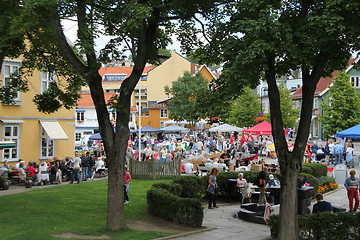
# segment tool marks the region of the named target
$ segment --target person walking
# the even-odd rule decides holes
[[[210,209],[214,208],[218,208],[217,204],[216,206],[216,201],[218,186],[216,180],[216,176],[218,173],[218,172],[217,168],[212,168],[210,172],[210,176],[209,178],[207,190],[209,198],[208,207]]]
[[[243,204],[245,199],[248,195],[249,191],[247,190],[249,190],[249,186],[246,179],[243,177],[243,173],[239,173],[238,176],[237,182],[237,186],[239,193],[241,193],[242,198],[241,203],[242,204]]]
[[[261,170],[263,171],[260,171],[257,177],[255,182],[258,187],[260,192],[259,199],[259,205],[267,204],[266,203],[265,189],[266,185],[266,170]]]
[[[79,184],[80,182],[80,178],[79,174],[81,161],[81,158],[80,158],[78,153],[75,153],[75,157],[73,161],[73,172],[72,176],[71,181],[70,183],[72,184],[74,180],[78,182]]]
[[[349,169],[350,168],[354,168],[354,164],[353,155],[354,148],[349,144],[348,143],[346,150],[346,154],[345,159],[346,157],[346,163]]]
[[[358,208],[359,204],[359,194],[358,192],[360,188],[359,181],[358,177],[355,177],[356,173],[355,169],[350,171],[350,176],[346,178],[344,185],[347,191],[347,194],[349,202],[349,212],[356,212]],[[354,205],[354,201],[355,199],[355,203]]]
[[[129,204],[130,203],[128,195],[130,188],[130,182],[132,179],[131,175],[130,174],[127,170],[127,167],[125,167],[124,170],[124,202],[125,204]]]

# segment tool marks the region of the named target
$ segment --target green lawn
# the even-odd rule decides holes
[[[98,180],[100,181],[83,182],[80,184],[71,184],[64,183],[63,185],[41,189],[35,189],[29,192],[18,194],[2,196],[0,198],[1,207],[0,214],[0,239],[19,239],[23,240],[30,239],[44,240],[53,239],[52,234],[71,233],[89,235],[100,235],[105,234],[110,236],[114,239],[150,239],[170,235],[167,233],[135,231],[128,229],[117,232],[111,232],[106,229],[106,204],[107,180]],[[129,196],[130,200],[130,205],[125,205],[125,219],[132,219],[149,220],[147,213],[146,192],[154,183],[168,181],[170,180],[133,180],[132,182]]]

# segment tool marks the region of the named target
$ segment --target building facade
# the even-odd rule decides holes
[[[16,94],[13,105],[0,104],[0,122],[1,126],[0,131],[2,141],[12,141],[16,142],[16,148],[6,148],[1,151],[1,160],[7,160],[11,163],[21,159],[27,162],[32,160],[34,161],[47,160],[54,157],[63,158],[67,156],[73,156],[74,148],[74,110],[59,109],[57,112],[49,114],[39,112],[33,101],[34,95],[46,91],[52,81],[61,81],[54,75],[40,71],[36,71],[30,76],[26,76],[29,82],[29,89],[26,93],[18,92]],[[21,65],[21,59],[11,59],[5,58],[1,70],[1,76],[2,86],[6,86],[11,83],[11,76],[19,72]]]

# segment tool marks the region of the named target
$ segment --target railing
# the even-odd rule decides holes
[[[129,162],[130,164],[130,168],[129,170],[132,177],[132,178],[143,179],[158,179],[169,178],[177,176],[180,176],[180,159],[177,159],[173,161],[168,161],[164,162],[157,160],[140,161],[131,159]]]

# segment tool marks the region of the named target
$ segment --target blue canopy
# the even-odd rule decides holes
[[[152,133],[157,132],[162,133],[163,131],[163,130],[152,127],[148,125],[146,126],[142,128],[141,127],[141,132],[144,133]],[[130,130],[131,133],[137,133],[140,131],[136,130]]]
[[[189,129],[179,126],[175,125],[170,125],[172,126],[168,126],[160,129],[163,130],[165,132],[178,132],[185,131],[189,131]]]
[[[360,138],[360,124],[358,125],[357,125],[353,127],[347,129],[336,133],[336,136],[342,138],[346,138],[344,137],[351,138]]]
[[[89,139],[94,140],[101,140],[102,139],[100,133],[96,133],[96,134],[90,136]]]

